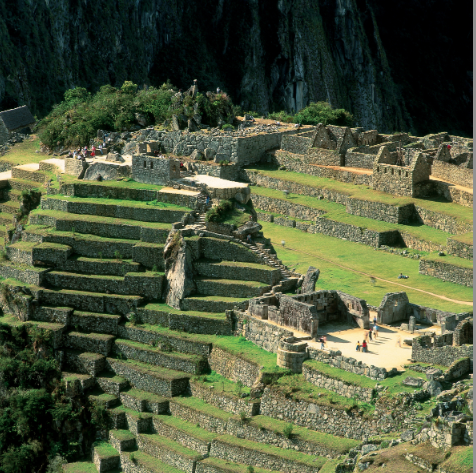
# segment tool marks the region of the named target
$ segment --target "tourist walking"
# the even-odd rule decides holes
[[[361,349],[360,341],[358,341],[356,347],[356,351],[360,351]]]
[[[362,352],[366,353],[367,351],[367,342],[364,340],[362,344]]]
[[[373,328],[373,334],[375,339],[379,338],[378,337],[378,328],[376,324],[375,324]]]
[[[395,346],[399,346],[397,347],[401,348],[401,337],[399,336],[398,335],[397,340]]]
[[[94,145],[93,144],[91,151],[91,156],[94,157],[96,153],[95,154],[96,150],[96,149]]]
[[[103,154],[103,146],[101,142],[98,147],[98,148],[100,152],[102,156]]]
[[[372,330],[369,330],[368,333],[369,341],[373,341],[372,336]]]
[[[373,321],[374,325],[378,324],[377,323],[377,318],[378,317],[374,316]]]

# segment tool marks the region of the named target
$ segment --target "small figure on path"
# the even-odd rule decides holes
[[[250,244],[252,244],[252,239],[251,234],[248,234],[247,237],[247,242]]]
[[[102,156],[103,154],[103,145],[104,144],[100,143],[98,148],[101,154]]]
[[[368,336],[369,338],[368,332],[369,331],[365,330],[364,335],[364,340],[367,341],[369,340]]]
[[[369,341],[373,341],[372,336],[372,330],[369,330],[368,333]]]
[[[398,279],[407,279],[410,278],[406,275],[403,275],[403,273],[400,273],[399,277],[398,275]]]
[[[319,340],[319,341],[321,344],[321,350],[324,350],[325,348],[325,343],[326,341],[324,336],[321,336]]]
[[[398,335],[397,340],[395,346],[399,346],[397,347],[401,348],[401,337],[399,336]]]
[[[96,154],[96,149],[94,145],[93,144],[91,151],[91,155],[93,158]]]
[[[378,326],[375,324],[373,328],[373,334],[375,339],[379,338],[378,337]]]
[[[211,196],[207,195],[206,200],[206,205],[208,206],[210,201],[210,197]]]
[[[378,324],[377,323],[377,318],[378,317],[374,316],[373,321],[374,325]]]
[[[362,352],[366,353],[367,351],[367,342],[364,340],[362,344]]]
[[[356,347],[356,351],[360,351],[361,349],[360,341],[358,341]]]

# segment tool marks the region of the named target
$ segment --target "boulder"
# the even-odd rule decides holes
[[[234,197],[236,201],[242,204],[246,204],[250,199],[250,195],[249,194],[245,194],[241,192],[237,192]]]
[[[198,160],[202,160],[204,156],[202,152],[200,150],[196,149],[190,154],[191,159]]]
[[[307,271],[305,276],[303,280],[301,292],[302,294],[307,293],[314,292],[315,290],[315,286],[319,277],[320,273],[320,270],[312,266],[310,266]]]
[[[94,162],[89,166],[85,172],[83,180],[98,180],[99,176],[101,177],[101,180],[115,180],[126,177],[130,177],[131,173],[131,166],[118,164],[109,162]]]
[[[207,148],[204,150],[204,154],[207,161],[212,160],[213,160],[214,156],[216,155],[216,151],[212,148]]]
[[[378,446],[373,444],[365,444],[367,445],[363,445],[361,449],[362,455],[366,455],[371,452],[377,450],[378,450]]]
[[[423,384],[423,389],[425,389],[430,393],[432,397],[437,396],[442,392],[442,385],[437,381],[433,380],[429,380]]]
[[[262,226],[256,222],[255,222],[251,220],[245,224],[241,226],[236,230],[236,234],[239,236],[246,238],[249,233],[252,237],[256,235],[262,230]]]
[[[410,441],[414,439],[414,430],[410,429],[402,433],[401,438],[402,440],[406,442],[406,441]]]
[[[443,373],[441,370],[435,368],[431,368],[425,371],[428,381],[429,380],[435,380],[435,379],[440,377]]]
[[[194,132],[199,130],[199,128],[197,125],[197,124],[193,118],[191,119],[189,119],[187,123],[187,127],[190,132]]]
[[[113,162],[123,162],[125,161],[120,154],[115,152],[110,152],[112,153],[108,153],[106,157],[106,161]]]
[[[407,377],[402,383],[406,386],[415,387],[422,387],[424,382],[422,378]]]

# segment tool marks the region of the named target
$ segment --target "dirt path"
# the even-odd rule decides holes
[[[333,261],[316,255],[303,252],[290,247],[286,245],[286,249],[289,250],[294,251],[331,263],[336,266],[353,272],[359,274],[374,278],[378,280],[382,281],[401,287],[411,290],[421,292],[447,301],[464,305],[473,306],[473,302],[464,301],[452,299],[445,296],[436,294],[428,291],[409,286],[396,282],[377,277],[368,273],[356,270]]]
[[[453,187],[460,190],[468,193],[473,194],[473,189],[471,188],[461,186],[449,181],[443,179],[439,177],[435,177],[430,175],[430,180],[436,181],[440,181],[451,185]]]

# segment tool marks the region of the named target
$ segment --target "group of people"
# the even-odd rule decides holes
[[[356,351],[361,351],[365,353],[369,352],[368,351],[368,343],[374,339],[376,340],[378,337],[378,330],[377,321],[376,317],[374,317],[373,322],[373,326],[370,330],[365,330],[364,340],[361,345],[359,340],[356,346]]]
[[[75,159],[82,160],[84,161],[88,156],[95,157],[96,155],[96,149],[95,145],[93,145],[90,151],[86,145],[84,148],[79,148],[72,151],[70,150],[68,154],[68,157]],[[98,149],[102,156],[103,154],[103,150],[106,146],[103,144],[99,144]]]

